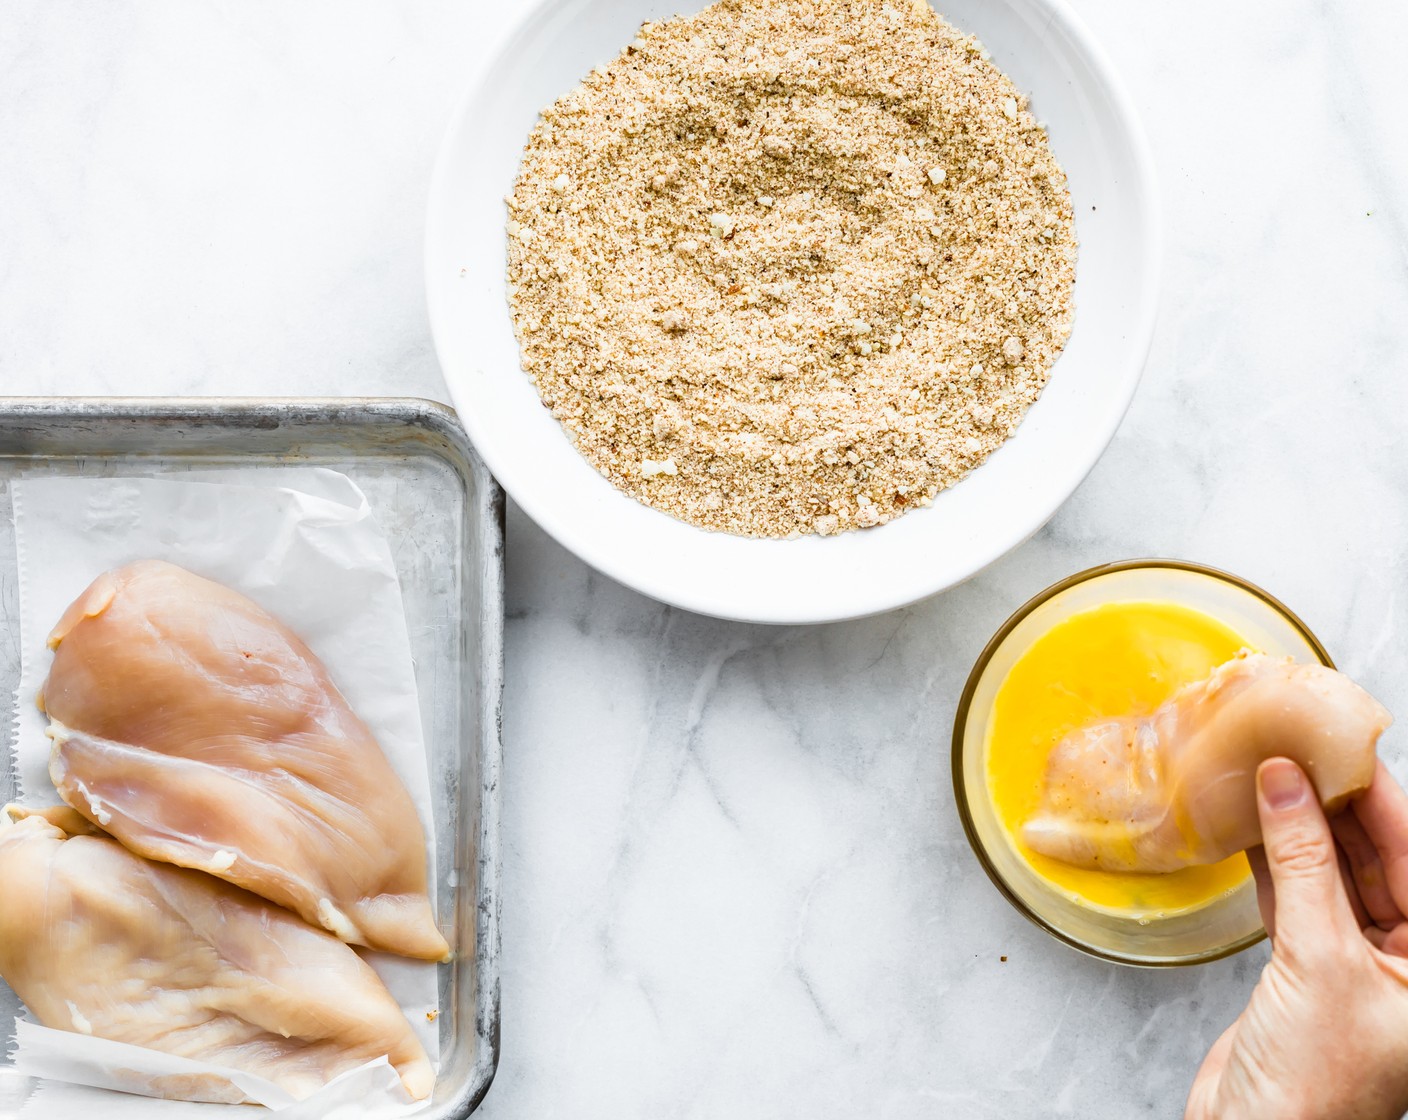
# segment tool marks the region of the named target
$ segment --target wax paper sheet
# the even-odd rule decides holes
[[[426,752],[400,588],[390,550],[361,491],[346,476],[329,470],[290,467],[106,479],[32,478],[12,484],[20,580],[22,670],[15,705],[12,757],[24,804],[40,806],[60,803],[48,777],[49,740],[35,698],[51,663],[46,636],[67,605],[101,572],[144,557],[164,559],[243,592],[289,625],[325,663],[333,679],[376,737],[416,804],[430,845],[434,839]],[[19,1115],[55,1120],[131,1115],[161,1120],[208,1120],[219,1115],[256,1116],[247,1105],[202,1105],[118,1095],[110,1090],[116,1076],[127,1090],[139,1089],[143,1074],[169,1075],[173,1058],[136,1047],[122,1047],[119,1058],[101,1041],[24,1022],[16,1027],[17,1071],[45,1079]],[[350,1072],[301,1105],[257,1078],[240,1083],[247,1096],[291,1118],[330,1117],[346,1120],[401,1115],[411,1108],[392,1068],[383,1060]],[[403,1008],[433,1062],[438,1062],[436,964],[364,954]]]

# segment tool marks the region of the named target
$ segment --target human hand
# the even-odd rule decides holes
[[[1380,762],[1371,788],[1346,811],[1327,823],[1311,785],[1294,762],[1271,758],[1258,768],[1257,785],[1263,847],[1248,853],[1257,880],[1258,899],[1274,951],[1244,1011],[1210,1049],[1190,1091],[1184,1120],[1399,1120],[1408,1109],[1408,831],[1408,797]]]

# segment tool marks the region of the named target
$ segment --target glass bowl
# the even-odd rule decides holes
[[[1103,565],[1077,573],[1045,589],[1018,609],[989,641],[968,677],[955,717],[952,758],[955,799],[968,840],[991,881],[1021,914],[1062,942],[1096,957],[1121,964],[1156,967],[1195,964],[1231,955],[1266,937],[1250,878],[1222,897],[1197,908],[1150,920],[1081,905],[1035,872],[1000,824],[988,790],[986,746],[988,727],[997,691],[1014,665],[1036,639],[1070,615],[1111,602],[1155,600],[1182,604],[1221,620],[1265,653],[1334,666],[1328,654],[1309,628],[1276,598],[1241,578],[1195,563],[1162,559],[1141,559]]]

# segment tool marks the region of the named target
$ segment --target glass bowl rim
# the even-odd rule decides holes
[[[1336,668],[1328,652],[1306,623],[1279,599],[1253,583],[1227,571],[1196,562],[1170,558],[1148,557],[1112,562],[1086,568],[1049,585],[1018,607],[988,640],[969,673],[956,708],[952,738],[951,765],[955,804],[969,845],[991,883],[1022,916],[1055,939],[1091,957],[1121,965],[1154,968],[1171,968],[1202,964],[1229,957],[1267,938],[1265,928],[1222,947],[1189,956],[1165,959],[1138,958],[1088,945],[1053,925],[1020,899],[993,865],[978,836],[971,815],[963,766],[963,742],[976,689],[993,657],[1017,626],[1039,607],[1073,587],[1118,572],[1148,569],[1164,569],[1187,572],[1220,580],[1252,595],[1275,611],[1301,635],[1325,667]]]

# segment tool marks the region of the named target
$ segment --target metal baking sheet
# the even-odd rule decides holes
[[[455,931],[459,955],[440,969],[441,1069],[426,1120],[467,1117],[481,1101],[494,1075],[499,1053],[499,900],[498,793],[502,675],[503,561],[503,496],[471,447],[452,410],[425,400],[366,398],[324,399],[0,398],[0,699],[11,702],[21,667],[11,482],[20,477],[174,473],[203,468],[316,465],[344,472],[363,489],[390,544],[401,581],[428,745],[437,843],[438,918],[442,929]],[[0,982],[0,1037],[8,1037],[20,1003]],[[24,1083],[0,1091],[0,1110],[18,1105],[29,1091]],[[0,766],[0,804],[14,796],[14,781],[8,766]],[[0,1071],[10,1059],[0,1050]]]

